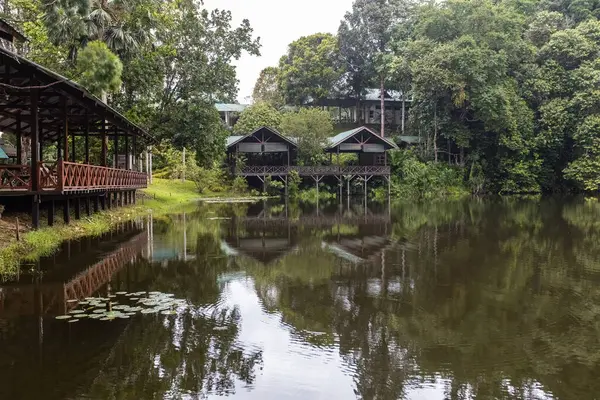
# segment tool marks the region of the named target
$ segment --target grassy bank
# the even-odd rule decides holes
[[[81,237],[99,235],[108,231],[116,225],[120,223],[148,213],[150,209],[156,215],[172,212],[201,198],[193,182],[185,182],[162,179],[155,179],[150,187],[138,193],[137,204],[98,213],[77,221],[73,219],[71,225],[64,225],[58,217],[54,226],[50,227],[42,225],[41,229],[35,231],[31,230],[29,216],[25,215],[19,215],[21,227],[21,240],[16,242],[16,225],[15,216],[8,215],[0,220],[0,273],[10,273],[16,270],[20,262],[32,260],[53,253],[63,241]]]

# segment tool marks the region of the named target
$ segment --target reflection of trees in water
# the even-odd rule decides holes
[[[334,336],[338,336],[340,351],[347,362],[355,366],[357,397],[368,399],[394,399],[406,395],[407,390],[435,377],[447,378],[445,391],[448,398],[539,398],[539,385],[559,398],[592,398],[600,389],[597,373],[600,362],[600,291],[598,284],[600,264],[600,227],[588,219],[600,216],[598,203],[578,203],[565,205],[555,201],[540,202],[504,200],[496,203],[459,204],[451,207],[435,206],[428,215],[428,209],[414,205],[395,213],[394,237],[407,238],[409,243],[386,253],[383,261],[348,269],[330,260],[322,260],[317,280],[310,272],[315,269],[315,261],[307,256],[294,258],[293,272],[286,259],[264,271],[248,269],[256,279],[258,293],[271,310],[276,310],[310,342],[319,345],[332,345]],[[324,341],[315,331],[327,333]]]
[[[229,269],[234,268],[223,255],[215,235],[196,229],[195,241],[196,257],[191,261],[172,260],[164,264],[142,262],[134,266],[137,290],[158,290],[188,300],[192,306],[184,312],[171,316],[151,315],[132,322],[115,345],[91,388],[90,397],[107,399],[120,397],[129,399],[177,397],[184,393],[203,396],[210,394],[226,394],[235,392],[236,383],[249,387],[254,382],[256,367],[262,363],[262,352],[254,349],[242,349],[236,341],[239,333],[240,315],[238,309],[219,306],[220,287],[216,280],[218,276]]]
[[[184,393],[199,395],[234,393],[236,381],[249,386],[254,382],[256,365],[262,363],[262,355],[260,351],[245,352],[236,343],[240,315],[236,308],[208,311],[204,309],[194,309],[176,316],[164,317],[146,318],[140,323],[132,324],[115,346],[90,390],[90,397],[108,399],[117,397],[131,399],[177,397]]]

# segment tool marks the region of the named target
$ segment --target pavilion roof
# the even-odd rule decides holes
[[[330,138],[329,139],[329,144],[326,148],[326,150],[331,150],[335,148],[344,142],[358,134],[362,133],[366,133],[370,135],[383,142],[388,149],[397,148],[397,145],[391,140],[387,138],[380,136],[373,131],[365,126],[342,132]]]
[[[254,135],[264,129],[275,135],[279,137],[290,144],[294,147],[297,147],[297,140],[284,135],[275,129],[267,126],[262,126],[255,130],[251,133],[244,135],[239,135],[229,136],[227,139],[227,146],[228,148],[237,144]]]
[[[144,130],[130,121],[77,83],[4,48],[0,47],[0,132],[16,132],[19,124],[23,135],[30,135],[31,104],[30,102],[32,89],[37,89],[39,94],[38,112],[40,140],[57,140],[66,114],[69,133],[83,133],[88,127],[90,135],[100,134],[104,123],[107,135],[128,133],[142,138],[148,142],[156,142],[154,138]]]

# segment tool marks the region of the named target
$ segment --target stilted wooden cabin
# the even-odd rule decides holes
[[[268,176],[282,179],[286,184],[287,192],[287,176],[291,171],[295,171],[302,177],[311,177],[318,184],[325,176],[332,176],[338,180],[341,194],[344,179],[346,179],[348,194],[350,189],[350,181],[356,177],[362,177],[365,185],[365,194],[367,182],[373,177],[380,176],[387,180],[389,185],[390,168],[387,161],[387,151],[397,148],[396,144],[389,139],[380,136],[367,127],[361,127],[340,133],[331,138],[323,150],[330,154],[331,165],[298,166],[296,162],[298,146],[293,138],[288,138],[270,127],[263,127],[250,134],[243,136],[232,136],[228,138],[227,149],[229,163],[233,175],[247,177],[258,177],[264,184],[264,179]],[[358,160],[358,165],[342,166],[339,161],[339,154],[352,153],[357,154]],[[237,163],[241,155],[245,155],[243,166]],[[335,163],[333,159],[333,154],[337,155]]]
[[[16,145],[16,161],[11,164],[0,164],[0,203],[8,197],[18,196],[31,203],[32,226],[37,229],[40,223],[40,206],[48,210],[48,225],[54,224],[55,203],[59,202],[63,208],[64,222],[69,223],[72,206],[76,218],[80,218],[82,201],[86,213],[90,216],[92,205],[95,211],[117,205],[135,202],[135,190],[147,187],[147,174],[137,170],[135,161],[145,145],[153,143],[154,139],[150,135],[74,82],[20,56],[14,50],[14,46],[0,46],[0,132],[14,134]],[[0,30],[6,43],[12,43],[10,29],[3,29],[0,23]],[[92,146],[98,150],[90,155]]]

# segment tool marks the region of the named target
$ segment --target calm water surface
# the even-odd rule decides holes
[[[334,204],[320,209],[281,204],[205,205],[181,214],[126,224],[105,237],[65,243],[57,255],[23,267],[18,276],[5,276],[0,284],[0,399],[196,399],[228,397],[246,399],[600,399],[600,202],[503,200],[389,207]],[[108,313],[129,308],[130,316],[106,320],[83,318],[73,324],[55,317],[90,306],[88,297],[102,297]],[[138,300],[157,307],[153,295],[179,303],[146,313],[127,306]]]

